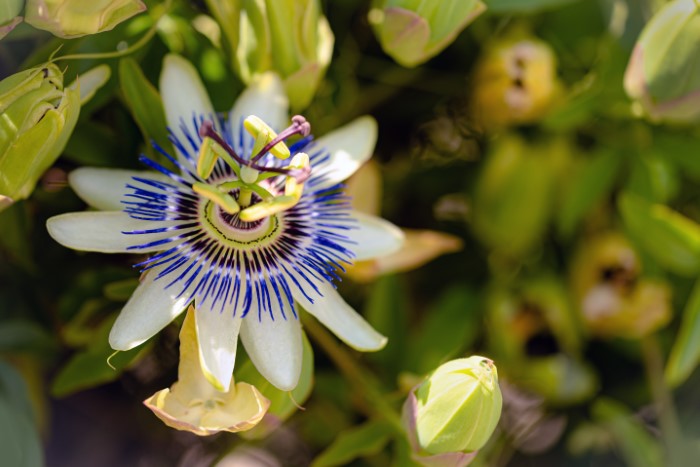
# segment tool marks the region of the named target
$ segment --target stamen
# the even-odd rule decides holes
[[[240,166],[250,165],[247,161],[239,156],[218,133],[214,130],[213,125],[211,121],[206,120],[200,125],[199,134],[202,138],[210,138],[220,145],[238,164]]]
[[[279,141],[274,145],[268,148],[269,143],[277,138],[277,133],[261,119],[254,115],[249,115],[244,121],[244,127],[249,134],[255,138],[255,142],[250,157],[251,161],[255,159],[253,156],[259,154],[266,154],[261,152],[265,147],[272,154],[279,159],[287,159],[291,154],[289,149],[283,141]]]
[[[212,201],[222,208],[225,211],[230,214],[237,214],[240,210],[240,206],[230,194],[226,193],[215,187],[199,182],[195,182],[192,186],[193,190],[200,195]]]
[[[199,155],[196,168],[197,170],[197,174],[204,180],[208,179],[215,168],[218,158],[222,156],[220,149],[216,146],[211,138],[204,138],[199,151]]]
[[[304,137],[309,136],[311,129],[310,125],[302,115],[295,115],[292,119],[292,125],[285,129],[264,146],[261,150],[254,155],[250,160],[254,162],[258,160],[274,147],[278,144],[283,142],[291,136],[298,134]]]
[[[252,222],[289,209],[297,204],[301,198],[303,191],[303,182],[292,176],[288,176],[285,183],[285,190],[284,195],[270,198],[249,207],[246,206],[240,213],[240,218],[247,222]],[[306,172],[310,173],[310,165],[309,156],[304,153],[298,153],[293,159],[288,169],[290,174],[294,171],[304,174]]]
[[[308,136],[312,126],[300,115],[295,115],[292,119],[292,125],[274,138],[270,143],[266,144],[260,152],[250,160],[243,159],[214,129],[214,124],[208,120],[203,121],[199,128],[199,136],[205,139],[197,164],[198,175],[205,179],[210,175],[214,168],[217,156],[223,158],[240,177],[239,167],[247,167],[262,173],[273,173],[293,178],[299,183],[304,183],[311,174],[311,168],[307,166],[299,168],[295,167],[282,168],[278,167],[266,167],[256,164],[255,160],[272,149],[277,144],[284,144],[283,140],[297,134]],[[222,152],[217,148],[206,143],[208,137],[226,151]],[[249,117],[245,120],[248,121],[253,117]],[[255,116],[256,120],[262,121]]]

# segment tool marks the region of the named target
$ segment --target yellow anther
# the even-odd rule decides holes
[[[244,124],[245,129],[256,139],[256,143],[253,153],[254,155],[274,139],[277,135],[263,120],[258,117],[251,115],[245,119]],[[280,159],[287,159],[291,154],[289,149],[284,142],[280,141],[268,151]]]
[[[195,182],[192,187],[195,192],[215,203],[225,211],[230,214],[237,214],[240,210],[240,206],[230,194],[223,192],[217,188],[207,184],[199,182]]]
[[[223,150],[210,138],[204,138],[203,142],[200,148],[197,163],[197,174],[204,179],[207,179],[211,174],[215,166],[219,156],[218,152]]]
[[[270,200],[260,202],[242,210],[239,215],[240,219],[246,222],[253,222],[286,210],[296,205],[299,200],[298,197],[284,195],[275,197]]]
[[[303,183],[299,183],[294,177],[287,177],[285,184],[285,195],[294,197],[299,200],[303,191]],[[294,169],[303,169],[310,166],[310,161],[309,157],[305,152],[296,154],[287,168]]]
[[[299,152],[292,159],[289,166],[291,168],[302,169],[310,166],[310,159],[307,153]]]

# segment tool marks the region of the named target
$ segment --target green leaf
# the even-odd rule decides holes
[[[552,211],[554,186],[558,162],[556,156],[561,155],[560,149],[556,143],[532,145],[528,144],[521,138],[513,136],[507,136],[497,140],[488,155],[474,190],[473,205],[473,228],[479,239],[488,246],[507,257],[520,257],[528,253],[540,244]]]
[[[630,177],[626,189],[630,192],[635,194],[651,202],[667,202],[677,193],[679,182],[675,168],[668,160],[653,153],[644,153],[635,158]]]
[[[126,302],[131,296],[139,284],[138,278],[130,278],[109,283],[104,286],[103,291],[105,297],[110,300],[120,302]]]
[[[388,443],[392,431],[390,426],[386,422],[373,420],[343,432],[339,434],[335,441],[312,462],[312,467],[328,467],[341,465],[345,465],[356,458],[374,455],[380,451]]]
[[[678,335],[673,345],[665,371],[665,377],[668,384],[675,387],[683,383],[697,366],[700,361],[700,280],[697,280],[684,309],[682,321]]]
[[[394,459],[392,460],[391,467],[421,467],[421,464],[417,463],[412,457],[412,449],[407,438],[404,436],[394,438],[394,444],[393,448],[394,454]]]
[[[700,149],[700,140],[696,135],[676,134],[665,132],[655,132],[653,141],[654,149],[665,158],[682,170],[683,174],[691,178],[696,181],[700,180],[700,157],[697,156]]]
[[[557,8],[580,0],[484,0],[487,5],[489,11],[496,13],[508,14],[515,13],[532,13],[541,10]]]
[[[548,130],[558,132],[571,131],[585,124],[591,119],[603,100],[601,80],[600,76],[589,76],[583,78],[580,82],[575,84],[573,90],[566,97],[565,101],[560,105],[551,110],[544,118],[541,125]]]
[[[26,396],[27,392],[27,387],[20,375],[10,366],[0,360],[0,451],[2,455],[2,464],[15,467],[40,467],[44,465],[42,454],[43,450],[37,430],[32,419],[32,412],[30,403]]]
[[[92,121],[83,121],[76,128],[65,149],[65,158],[77,164],[84,165],[102,167],[111,167],[123,164],[122,160],[124,156],[117,133],[111,128],[105,125]]]
[[[662,204],[652,204],[635,195],[628,193],[623,193],[618,200],[618,205],[624,222],[632,239],[652,258],[661,266],[676,274],[688,276],[696,274],[700,269],[700,227],[697,223]]]
[[[29,417],[33,417],[33,411],[31,403],[28,397],[29,390],[25,381],[16,369],[2,360],[0,360],[0,397],[7,401],[10,401],[17,410],[28,415]]]
[[[301,373],[298,385],[291,392],[279,390],[275,387],[260,374],[249,359],[235,371],[235,377],[237,382],[246,382],[255,386],[271,402],[268,412],[283,421],[287,419],[298,409],[299,405],[304,403],[308,398],[313,387],[314,358],[313,351],[309,342],[305,335],[303,337],[303,356]]]
[[[119,74],[122,90],[125,100],[146,140],[152,139],[165,150],[172,154],[173,152],[168,137],[166,120],[162,101],[157,90],[146,78],[136,61],[130,58],[123,58],[119,64]]]
[[[0,224],[2,227],[2,233],[0,236],[0,249],[5,250],[15,263],[27,271],[33,271],[35,267],[32,252],[32,246],[30,242],[31,225],[32,221],[28,207],[26,203],[18,202],[4,209],[0,208]]]
[[[85,351],[75,354],[60,371],[53,381],[51,387],[51,394],[55,397],[64,397],[79,391],[116,380],[120,376],[124,369],[135,361],[150,344],[145,343],[131,350],[117,353],[109,346],[108,337],[116,316],[112,316],[102,323],[95,333],[94,338]]]
[[[619,447],[627,465],[631,467],[659,467],[664,466],[661,447],[650,434],[637,422],[627,408],[615,401],[601,397],[593,404],[592,411],[594,418],[605,424],[612,434],[615,441]]]
[[[25,320],[0,321],[0,352],[45,352],[56,348],[55,342],[51,336],[40,326],[34,322]]]
[[[571,178],[569,188],[565,194],[557,215],[557,227],[562,236],[570,237],[586,214],[592,207],[609,193],[620,167],[620,158],[618,154],[612,151],[601,151],[585,161],[580,171]]]
[[[464,349],[472,345],[478,333],[480,322],[479,303],[478,296],[473,291],[460,286],[456,286],[446,291],[425,314],[425,318],[415,328],[410,340],[411,344],[403,355],[403,367],[419,374],[426,374],[441,363],[446,361],[455,356]]]
[[[398,276],[390,275],[380,278],[375,282],[365,308],[364,314],[368,322],[379,332],[386,336],[391,344],[379,352],[368,354],[367,358],[384,366],[385,370],[390,371],[393,377],[400,371],[399,364],[405,354],[407,345],[408,325],[407,316],[408,304],[405,299],[407,295]]]
[[[0,396],[0,449],[2,453],[4,465],[19,467],[40,467],[44,465],[42,458],[43,449],[36,429],[33,425],[30,417],[14,408],[11,403]]]

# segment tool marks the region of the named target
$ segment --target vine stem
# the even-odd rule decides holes
[[[366,405],[360,408],[370,417],[377,416],[387,421],[398,434],[405,437],[405,432],[399,415],[391,405],[386,401],[375,377],[366,371],[348,351],[341,345],[314,319],[304,315],[302,319],[305,331],[324,351],[362,398]]]
[[[681,466],[685,451],[681,428],[674,405],[671,392],[665,382],[664,375],[663,355],[656,335],[645,336],[641,341],[642,354],[652,395],[659,417],[659,423],[669,459],[669,466]]]

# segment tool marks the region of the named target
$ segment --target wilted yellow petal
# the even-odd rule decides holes
[[[269,408],[270,402],[252,385],[245,383],[232,383],[228,392],[221,392],[215,389],[204,376],[200,362],[194,315],[194,307],[190,307],[180,334],[180,362],[178,370],[178,381],[169,389],[164,389],[154,394],[143,403],[167,425],[178,430],[188,431],[203,436],[214,434],[221,431],[236,432],[249,430],[259,423]]]

